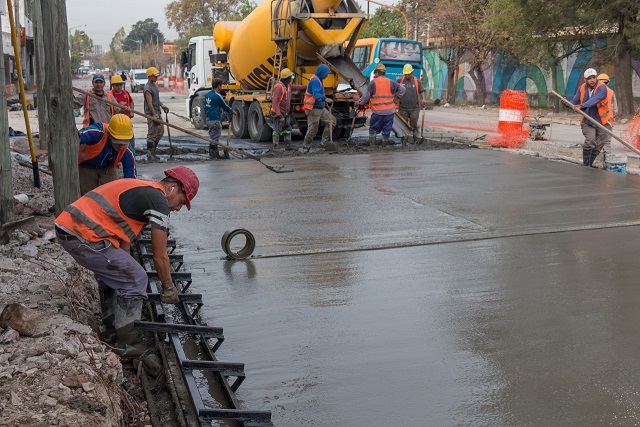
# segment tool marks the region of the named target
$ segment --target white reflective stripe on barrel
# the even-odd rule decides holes
[[[515,122],[522,123],[523,121],[523,115],[522,111],[518,110],[512,110],[500,109],[499,112],[499,121],[511,122]]]

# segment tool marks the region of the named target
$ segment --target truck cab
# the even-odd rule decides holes
[[[130,88],[133,93],[138,92],[143,92],[144,87],[148,80],[146,73],[146,69],[132,69],[129,71],[130,83]]]
[[[395,80],[403,76],[402,70],[405,64],[410,64],[414,69],[414,75],[420,79],[423,79],[423,64],[422,45],[419,41],[404,39],[389,37],[391,38],[369,38],[357,40],[356,45],[350,57],[358,67],[364,76],[372,80],[373,78],[373,70],[378,63],[384,64],[386,68],[386,77]]]
[[[184,77],[188,84],[188,96],[186,100],[186,108],[190,118],[196,129],[204,129],[206,126],[204,114],[204,99],[207,93],[211,90],[212,76],[212,69],[210,56],[216,54],[217,50],[212,36],[200,36],[192,37],[189,41],[188,47],[183,53]]]

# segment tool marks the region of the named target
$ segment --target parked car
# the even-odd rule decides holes
[[[146,69],[133,69],[129,71],[130,87],[132,92],[143,91],[145,85],[148,79],[146,73]]]

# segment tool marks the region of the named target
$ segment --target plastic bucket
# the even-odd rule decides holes
[[[627,158],[624,156],[611,155],[606,157],[605,162],[605,169],[609,171],[621,173],[626,173]]]

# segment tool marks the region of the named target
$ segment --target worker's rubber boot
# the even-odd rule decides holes
[[[591,153],[592,149],[583,148],[583,166],[590,166],[591,157]]]
[[[99,287],[99,294],[102,323],[102,328],[100,334],[100,339],[105,342],[112,343],[116,341],[116,332],[114,324],[116,300],[116,291],[110,288]]]
[[[305,138],[303,142],[303,151],[308,153],[311,148],[312,144],[313,141]]]
[[[148,142],[147,147],[147,157],[149,162],[154,162],[158,161],[158,157],[156,155],[156,147],[155,145],[151,146]]]
[[[321,138],[320,147],[322,148],[326,148],[326,144],[330,143],[331,135],[331,131],[330,126],[326,125],[324,129]]]
[[[366,144],[364,145],[371,146],[375,146],[376,144],[376,134],[374,133],[369,133],[369,138]]]
[[[413,145],[414,143],[414,136],[412,135],[408,135],[404,138],[406,138],[406,145]]]
[[[273,149],[275,150],[279,149],[280,137],[281,136],[277,133],[273,132],[272,135]]]
[[[593,165],[597,157],[600,153],[600,150],[594,149],[590,151],[592,152],[591,153],[589,162],[589,166],[592,167],[597,167]]]
[[[125,357],[139,357],[145,352],[150,349],[139,342],[139,335],[134,326],[134,322],[141,319],[143,299],[134,299],[117,296],[116,301],[114,326],[116,331],[118,354]]]
[[[289,150],[293,149],[292,145],[291,132],[289,131],[283,131],[284,144],[284,148],[287,150]]]
[[[390,136],[388,135],[383,135],[382,138],[382,145],[384,146],[388,146],[393,145],[393,144],[390,139]]]
[[[219,158],[219,155],[218,146],[214,144],[209,144],[209,158],[211,159],[215,159]]]

